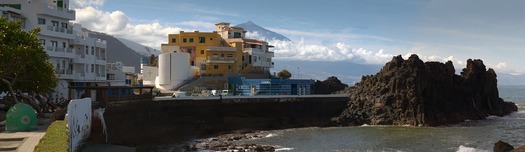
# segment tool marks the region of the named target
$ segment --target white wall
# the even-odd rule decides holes
[[[158,69],[157,67],[147,66],[143,66],[143,71],[142,76],[144,86],[145,85],[149,85],[154,86],[155,84],[155,79],[158,75]]]
[[[84,98],[82,99],[78,99],[72,100],[68,105],[66,118],[68,122],[68,128],[70,140],[70,146],[69,144],[70,151],[78,151],[84,140],[90,135],[91,129],[92,110],[91,107],[91,98]]]

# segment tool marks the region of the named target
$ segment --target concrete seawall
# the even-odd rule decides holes
[[[221,132],[244,129],[248,129],[263,130],[318,126],[319,127],[331,126],[330,118],[338,116],[344,109],[347,103],[349,95],[321,95],[319,96],[280,96],[248,97],[225,97],[221,99],[218,97],[213,97],[190,99],[175,99],[169,98],[150,101],[129,102],[116,104],[112,104],[106,109],[105,116],[110,143],[128,145],[132,146],[147,143],[171,143],[208,135],[213,135]]]

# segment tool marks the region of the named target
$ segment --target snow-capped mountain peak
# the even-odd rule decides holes
[[[248,38],[262,39],[269,40],[276,40],[287,41],[291,41],[290,39],[280,34],[267,29],[260,26],[256,24],[251,21],[248,21],[248,22],[236,25],[234,26],[236,27],[240,27],[253,35],[247,35]]]

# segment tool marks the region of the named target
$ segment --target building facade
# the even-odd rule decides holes
[[[241,60],[242,58],[242,48],[238,47],[231,47],[216,31],[212,32],[198,32],[200,31],[188,32],[180,31],[180,34],[168,34],[168,43],[161,45],[161,49],[164,54],[169,53],[184,52],[190,54],[190,66],[194,66],[200,69],[200,74],[207,75],[218,75],[228,73],[238,73],[242,66]]]
[[[241,59],[242,68],[249,73],[269,73],[271,68],[275,67],[274,66],[272,59],[275,53],[268,50],[273,47],[265,41],[245,38],[245,34],[246,32],[243,28],[230,26],[230,23],[222,22],[217,24],[216,25],[216,31],[228,44],[232,46],[241,45],[243,52]]]
[[[251,96],[258,95],[305,95],[314,94],[315,87],[314,89],[315,82],[314,80],[292,79],[247,79],[243,77],[229,77],[228,80],[229,89],[232,90],[233,95]]]
[[[30,30],[40,27],[41,31],[38,36],[46,52],[49,56],[49,60],[54,67],[56,75],[58,79],[58,84],[53,93],[52,97],[57,101],[67,98],[69,85],[82,86],[93,86],[106,81],[106,60],[107,46],[106,41],[98,39],[90,38],[87,32],[82,31],[81,26],[73,24],[69,21],[75,20],[75,11],[69,9],[69,0],[2,0],[0,3],[1,14],[11,20],[21,20],[23,23],[21,29]]]

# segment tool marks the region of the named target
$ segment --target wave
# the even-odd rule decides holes
[[[265,138],[275,137],[276,135],[271,133],[267,135],[266,134]]]
[[[293,148],[279,148],[275,149],[275,151],[290,151],[295,149]]]
[[[459,146],[456,152],[489,152],[489,150],[477,149],[478,148],[469,147],[461,145],[462,146]]]

